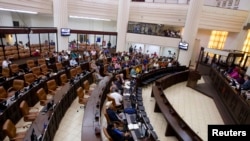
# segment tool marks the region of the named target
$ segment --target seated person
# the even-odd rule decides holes
[[[107,128],[108,133],[113,140],[116,141],[133,141],[133,139],[130,134],[129,132],[125,132],[119,129],[117,124],[115,123],[111,123],[113,124],[109,124]]]
[[[231,73],[228,74],[229,80],[230,78],[233,79],[238,79],[239,75],[240,68],[237,66],[236,66]]]
[[[74,67],[78,65],[77,61],[73,58],[71,58],[70,61],[70,66],[73,67]]]
[[[123,122],[125,118],[124,112],[123,114],[122,112],[118,114],[114,109],[113,104],[112,106],[112,101],[108,101],[106,104],[106,112],[111,122],[115,122],[115,121],[123,123]]]
[[[123,106],[122,104],[123,98],[123,96],[119,93],[118,92],[117,88],[115,91],[110,93],[109,95],[113,98],[115,99],[116,108],[119,108]]]
[[[10,60],[8,56],[5,61],[4,59],[2,63],[2,68],[9,68],[9,66],[12,62]]]
[[[115,70],[121,70],[121,66],[119,62],[115,62],[114,65]]]
[[[120,93],[123,94],[123,83],[116,77],[115,77],[113,82],[118,90],[119,90]]]
[[[250,88],[250,77],[246,75],[244,77],[245,82],[240,86],[241,88],[241,90],[249,90]]]
[[[124,84],[125,80],[124,82],[124,77],[123,73],[118,74],[116,76],[118,82],[119,80],[119,83]]]
[[[241,85],[245,82],[244,75],[243,73],[240,73],[238,78],[235,80]]]
[[[131,68],[130,72],[130,76],[135,77],[136,77],[137,74],[135,68],[133,68],[135,67]]]
[[[122,68],[129,68],[130,66],[128,61],[126,61],[122,66]]]
[[[114,68],[112,63],[110,63],[107,68],[107,69],[109,73],[113,73]]]
[[[92,69],[96,72],[99,73],[99,68],[96,64],[96,61],[94,60],[92,60],[90,65],[91,69]]]
[[[154,69],[158,69],[159,68],[159,64],[158,61],[154,61],[153,66]]]

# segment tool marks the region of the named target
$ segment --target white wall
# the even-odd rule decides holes
[[[208,45],[211,33],[211,30],[199,29],[197,33],[196,39],[200,40],[200,46],[204,47],[208,47]]]
[[[160,46],[154,45],[145,45],[145,50],[149,50],[149,53],[152,54],[156,52],[157,55],[161,54],[160,53]]]
[[[225,43],[224,48],[224,49],[235,50],[236,50],[237,47],[236,46],[238,42],[237,37],[239,33],[231,32],[230,33],[229,31],[228,36]]]
[[[175,53],[175,56],[179,55],[178,54],[178,49],[177,48],[167,47],[160,47],[162,48],[162,52],[160,54],[161,56],[172,57],[171,55]],[[169,54],[169,50],[171,53],[172,54]]]

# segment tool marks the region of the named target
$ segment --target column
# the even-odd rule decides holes
[[[57,47],[58,45],[58,51],[64,50],[68,50],[68,43],[69,37],[67,36],[61,36],[61,28],[67,28],[68,26],[68,0],[53,0],[53,12],[54,26],[57,27],[58,31],[57,33],[58,35],[58,42]]]
[[[126,49],[125,44],[126,46],[126,38],[127,28],[129,16],[130,1],[132,0],[119,0],[118,10],[117,25],[117,31],[118,35],[117,46],[116,51],[125,51]]]
[[[199,22],[200,16],[201,14],[204,1],[205,0],[191,0],[189,4],[186,21],[185,23],[184,32],[182,37],[182,41],[189,43],[189,46],[187,51],[183,50],[180,50],[178,60],[181,65],[185,65],[188,67],[191,60],[192,55],[193,55],[195,39],[197,34]],[[193,62],[196,60],[192,60]]]
[[[238,34],[235,40],[235,42],[236,40],[235,45],[232,46],[237,47],[234,49],[238,50],[242,50],[243,48],[244,43],[246,39],[248,32],[248,30],[244,30],[242,29]],[[247,23],[250,23],[250,13],[247,20],[246,20],[244,25],[243,26],[243,27],[247,25]]]

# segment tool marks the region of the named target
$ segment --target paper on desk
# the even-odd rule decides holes
[[[128,128],[129,130],[138,129],[139,128],[138,124],[128,124]]]
[[[130,96],[130,93],[125,93],[122,95],[126,96]]]

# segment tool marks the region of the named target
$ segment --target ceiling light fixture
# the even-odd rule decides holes
[[[33,14],[38,14],[38,12],[29,11],[19,10],[12,9],[0,8],[1,11],[5,11],[16,12],[22,13]]]
[[[95,18],[88,17],[74,16],[70,15],[69,17],[71,18],[84,19],[97,20],[110,21],[111,21],[111,19],[107,19]]]

